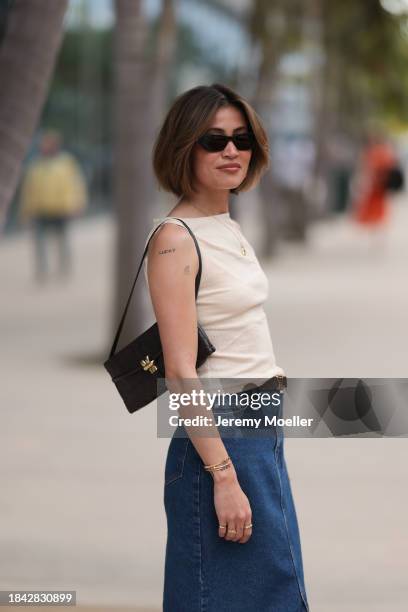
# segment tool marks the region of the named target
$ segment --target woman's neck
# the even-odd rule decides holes
[[[179,205],[191,206],[200,212],[208,216],[225,213],[229,212],[229,203],[228,194],[223,193],[216,197],[210,197],[200,193],[192,198],[183,198],[179,201]]]

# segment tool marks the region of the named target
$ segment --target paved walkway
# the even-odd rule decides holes
[[[109,332],[113,229],[109,218],[88,219],[74,228],[76,275],[71,281],[37,288],[31,281],[31,244],[23,234],[0,243],[0,269],[2,281],[1,328],[1,394],[0,467],[2,490],[0,501],[0,589],[77,589],[78,603],[96,610],[125,608],[155,612],[160,609],[165,529],[165,518],[162,503],[162,471],[168,440],[157,440],[154,410],[128,415],[101,366],[96,366],[94,356],[105,350]],[[395,211],[389,248],[385,255],[370,254],[344,221],[322,222],[313,228],[309,249],[285,244],[276,259],[263,265],[271,283],[268,311],[276,353],[289,376],[408,376],[406,359],[408,296],[406,287],[408,206],[400,201]],[[406,439],[286,440],[286,455],[299,517],[309,598],[313,612],[403,612],[408,596],[407,525],[406,521],[408,448]],[[248,214],[244,226],[255,238],[256,228]]]

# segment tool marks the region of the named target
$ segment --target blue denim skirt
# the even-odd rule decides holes
[[[252,432],[235,427],[231,429],[219,427],[220,434],[234,465],[240,485],[250,502],[253,526],[252,535],[245,544],[225,540],[218,535],[218,519],[214,508],[213,477],[203,467],[203,462],[188,437],[180,437],[180,430],[175,431],[169,445],[165,468],[164,501],[168,531],[166,548],[163,605],[163,612],[304,612],[309,610],[305,588],[299,530],[284,454],[283,428],[277,425]],[[213,413],[231,414],[235,400],[231,399],[230,405],[214,406]],[[278,416],[282,416],[284,391],[279,406],[272,411]],[[269,408],[260,408],[255,416],[259,417],[270,412]]]

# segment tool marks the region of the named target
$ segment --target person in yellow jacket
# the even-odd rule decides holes
[[[47,251],[47,236],[54,232],[57,239],[59,258],[59,270],[60,276],[67,276],[71,269],[71,259],[67,233],[67,227],[70,219],[81,214],[86,207],[88,199],[87,187],[84,176],[79,165],[73,156],[61,148],[62,141],[59,133],[55,131],[48,131],[43,134],[40,143],[40,154],[29,166],[22,184],[19,217],[23,224],[29,223],[33,226],[35,245],[36,280],[44,281],[48,274]]]

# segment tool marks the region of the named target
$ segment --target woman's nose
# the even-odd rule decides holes
[[[223,154],[232,155],[236,155],[238,154],[238,150],[235,146],[233,142],[234,141],[229,141],[226,146],[224,150],[223,149]]]

